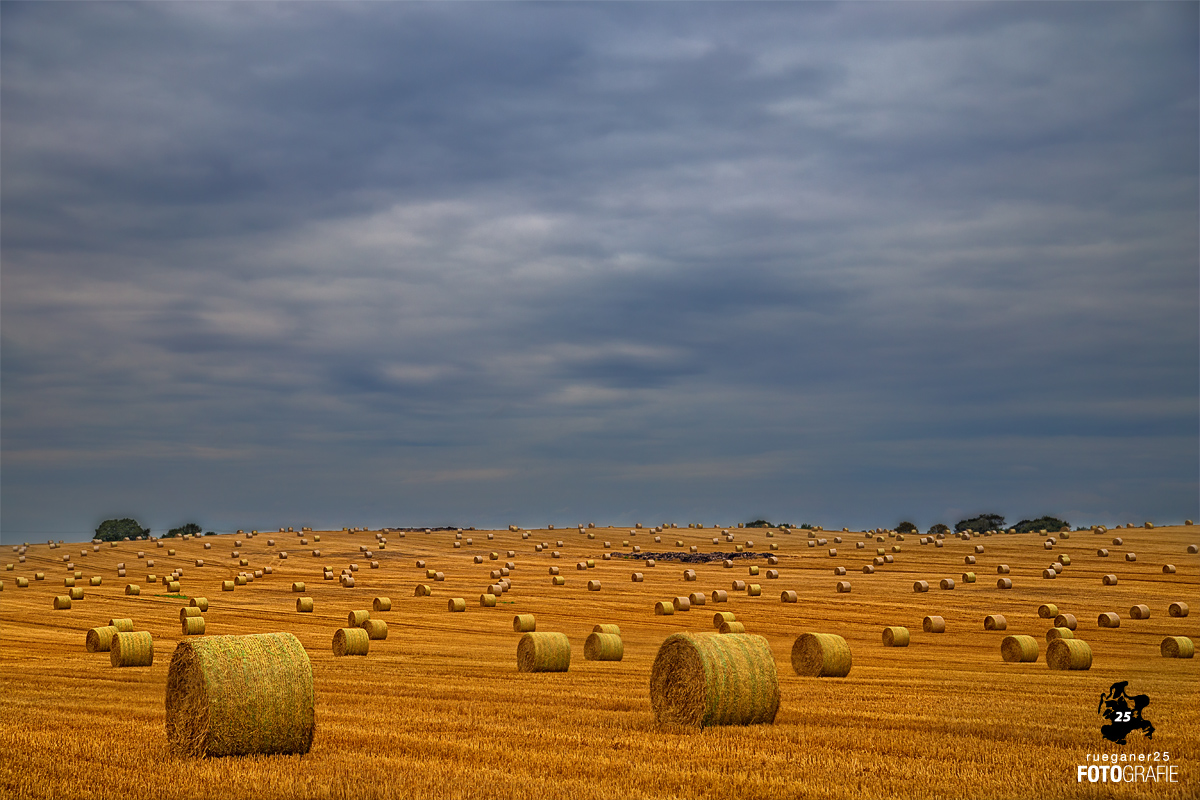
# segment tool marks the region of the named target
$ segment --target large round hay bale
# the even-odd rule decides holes
[[[1102,576],[1102,585],[1107,586],[1113,586],[1117,585],[1118,581],[1118,577],[1114,574],[1107,574]]]
[[[804,633],[794,641],[791,653],[791,663],[796,674],[808,677],[844,677],[849,674],[852,666],[852,656],[849,646],[843,637],[835,634],[813,633]]]
[[[926,593],[929,589],[929,585],[927,581],[923,580],[919,580],[913,583],[913,589],[914,593]]]
[[[388,633],[388,627],[386,622],[382,620],[372,619],[365,620],[361,627],[367,634],[369,640],[386,640]]]
[[[1098,626],[1104,628],[1116,628],[1120,626],[1120,616],[1114,612],[1105,612],[1098,615]]]
[[[1187,617],[1189,613],[1189,608],[1187,602],[1178,601],[1170,604],[1168,611],[1170,617]]]
[[[89,629],[85,637],[85,649],[87,653],[104,652],[109,652],[111,647],[112,638],[118,631],[117,627],[109,626],[103,626]]]
[[[296,593],[302,593],[306,591],[306,586],[304,582],[293,582],[292,587],[292,591]]]
[[[587,584],[587,590],[595,592],[601,591],[602,588],[600,580],[589,580]]]
[[[1055,639],[1061,638],[1066,639],[1071,639],[1075,637],[1074,632],[1070,629],[1066,627],[1058,627],[1057,626],[1048,629],[1045,635],[1047,643]]]
[[[314,609],[314,602],[312,597],[302,597],[296,599],[296,611],[303,613],[311,613]]]
[[[536,631],[536,619],[534,614],[519,614],[514,616],[513,621],[513,631],[518,632],[526,633]]]
[[[68,595],[71,600],[79,600],[84,599],[84,591],[83,587],[73,587],[68,590]]]
[[[718,633],[723,634],[730,634],[745,633],[746,631],[745,625],[741,622],[735,621],[723,622],[718,629]]]
[[[1057,606],[1053,604],[1041,604],[1038,609],[1038,614],[1039,618],[1048,619],[1054,619],[1059,613]]]
[[[926,633],[945,633],[945,619],[940,616],[926,616],[923,620],[923,631]]]
[[[664,616],[674,615],[675,610],[673,603],[666,601],[658,601],[655,605],[655,615]]]
[[[489,593],[480,594],[479,603],[480,601],[480,607],[492,608],[496,607],[496,601],[497,603],[496,595]]]
[[[414,596],[420,597],[427,596],[431,596],[432,590],[430,586],[426,584],[418,584],[414,590]]]
[[[129,632],[133,631],[133,620],[129,618],[113,618],[108,621],[108,626],[116,628],[117,631],[124,632]]]
[[[367,655],[369,651],[369,635],[366,630],[360,627],[340,628],[335,632],[332,643],[332,650],[335,656]]]
[[[352,628],[356,628],[361,627],[366,620],[370,618],[370,611],[366,610],[353,610],[348,613],[348,622],[347,627]]]
[[[180,608],[179,615],[181,622],[190,617],[199,617],[203,615],[201,611],[198,607],[190,606]]]
[[[1151,615],[1150,608],[1144,604],[1137,604],[1132,606],[1129,614],[1132,619],[1139,620],[1149,619]]]
[[[885,647],[907,647],[910,640],[910,635],[907,628],[899,626],[890,626],[884,628],[882,634],[882,642]]]
[[[761,596],[761,585],[757,584],[750,584],[745,588],[748,596],[756,597]]]
[[[222,591],[230,592],[234,591],[235,582],[230,580],[226,580],[222,582]]]
[[[585,641],[585,660],[592,661],[621,661],[623,657],[623,642],[619,634],[596,632],[592,632]]]
[[[672,599],[672,604],[675,610],[676,611],[689,611],[691,607],[690,597],[679,596]]]
[[[711,599],[713,603],[723,603],[728,601],[728,592],[725,590],[714,590],[711,594]]]
[[[125,594],[128,596],[136,596],[140,595],[140,586],[133,584],[127,584],[125,590]]]
[[[796,591],[792,590],[786,590],[781,593],[781,602],[786,603],[798,603],[798,595]]]
[[[593,632],[615,635],[619,637],[621,633],[619,626],[616,624],[596,624],[593,628]]]
[[[205,631],[205,619],[201,616],[193,616],[181,618],[181,627],[183,636],[199,635],[203,635]]]
[[[174,752],[184,757],[213,757],[258,754],[305,754],[310,750],[315,726],[315,698],[310,660],[298,640],[290,632],[236,636],[218,636],[182,641],[171,658],[166,695],[166,728],[168,743]]]
[[[700,727],[715,725],[773,723],[780,703],[780,692],[774,659],[766,639],[754,634],[733,634],[725,635],[678,633],[667,638],[660,648],[652,668],[650,688],[651,702],[658,723],[686,725]]]
[[[1075,670],[1084,671],[1089,670],[1092,664],[1092,652],[1090,647],[1084,640],[1060,638],[1051,641],[1047,649],[1046,658],[1047,666],[1054,670]]]
[[[119,631],[112,636],[110,647],[110,662],[113,667],[130,667],[153,666],[153,642],[152,635],[147,631],[133,632],[123,632]]]
[[[54,596],[52,603],[52,608],[55,610],[70,610],[71,606],[71,597],[64,595]]]
[[[1039,653],[1038,641],[1033,637],[1026,635],[1008,635],[1001,641],[1001,654],[1004,661],[1012,663],[1024,663],[1037,661]]]
[[[448,611],[453,612],[465,612],[467,606],[465,598],[450,598],[447,603]]]
[[[517,666],[519,672],[568,672],[570,663],[570,644],[566,634],[555,632],[527,632],[520,639],[517,650]]]
[[[984,629],[990,631],[997,630],[1001,631],[1007,629],[1007,622],[1005,616],[996,614],[998,615],[989,615],[985,617],[984,624]]]
[[[1159,649],[1163,658],[1175,658],[1190,659],[1194,657],[1194,643],[1189,637],[1176,636],[1163,638]]]

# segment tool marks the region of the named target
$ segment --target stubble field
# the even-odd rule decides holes
[[[807,531],[732,530],[733,544],[712,528],[555,530],[465,532],[457,550],[454,532],[388,532],[386,549],[377,549],[375,532],[328,531],[281,533],[101,545],[31,543],[22,564],[6,544],[0,596],[0,796],[62,798],[372,798],[376,797],[577,798],[1196,797],[1200,660],[1162,659],[1158,644],[1167,635],[1200,639],[1200,615],[1168,617],[1169,603],[1200,599],[1200,556],[1185,551],[1200,540],[1200,528],[1170,527],[1074,532],[1047,551],[1038,533],[944,540],[944,546],[854,532],[818,532],[828,544],[809,548]],[[207,596],[206,635],[289,631],[298,637],[311,657],[316,693],[317,738],[306,755],[185,760],[170,753],[164,731],[164,696],[171,653],[180,640],[179,609],[191,596]],[[711,631],[716,610],[727,610],[771,643],[783,698],[775,724],[698,730],[656,725],[649,698],[650,669],[659,646],[670,633]],[[1177,783],[1077,784],[1076,767],[1099,754],[1168,753]],[[518,674],[512,618],[516,613],[536,614],[537,630],[565,632],[573,646],[569,673]],[[1144,714],[1157,729],[1152,741],[1135,732],[1123,748],[1101,739],[1098,699],[1117,680],[1152,699]],[[155,636],[152,667],[113,669],[107,653],[85,653],[85,632],[121,616]],[[791,643],[807,631],[840,634],[852,647],[854,666],[847,678],[799,678],[790,667]],[[1042,602],[1074,615],[1095,659],[1089,672],[1048,670]],[[330,642],[352,609],[368,609],[377,595],[392,598],[387,640],[371,642],[367,657],[334,657]],[[596,623],[618,623],[626,648],[621,662],[588,662],[583,643]],[[760,557],[699,565],[661,559],[651,568],[631,552],[733,552],[736,543]],[[654,602],[717,589],[729,590],[729,602],[655,617]],[[999,642],[1008,634],[1035,635],[1042,653],[1035,664],[1002,662]],[[53,596],[65,594],[63,553],[72,557],[86,595],[69,610],[51,610]],[[492,571],[511,560],[510,589],[492,609],[479,607]],[[913,637],[908,648],[884,648],[880,631],[888,625],[907,626]],[[145,579],[182,567],[180,597]],[[224,593],[220,582],[269,565],[273,573]],[[336,572],[358,563],[353,589],[321,578],[326,564]],[[777,544],[779,579],[747,575],[751,563],[766,573],[768,545]],[[297,614],[292,581],[304,581],[315,612]],[[1041,571],[1062,554],[1072,561],[1055,580],[1044,579]],[[922,633],[925,615],[944,616],[946,633]],[[1119,629],[1098,628],[1097,615],[1111,610],[1122,616]],[[760,598],[730,590],[735,579],[762,586]],[[984,631],[987,614],[1005,615],[1007,631]],[[1012,590],[996,588],[998,564],[1009,564]],[[863,574],[881,547],[895,560]],[[1150,606],[1150,619],[1132,620],[1128,610],[1138,602]],[[466,598],[466,613],[448,613],[448,598]],[[429,580],[417,560],[445,574],[444,582]],[[559,566],[566,585],[551,586],[549,567]],[[780,603],[783,590],[797,591],[799,603]],[[430,597],[413,596],[418,583],[434,587]],[[141,596],[125,596],[125,583],[140,584]],[[916,580],[930,581],[928,594],[913,593]],[[850,594],[835,593],[839,579],[852,583]],[[953,591],[937,588],[942,577],[956,580]],[[1100,585],[1109,572],[1119,576],[1118,586]],[[696,569],[698,580],[685,583],[683,569]],[[371,546],[377,570],[359,550]]]

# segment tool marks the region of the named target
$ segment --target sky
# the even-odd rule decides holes
[[[1017,520],[1051,514],[1080,525],[1200,518],[1200,17],[1197,3],[2,3],[0,22],[0,542],[87,539],[102,519],[132,516],[157,534],[192,520],[206,529],[378,526],[788,522],[852,528],[953,522],[985,512]]]

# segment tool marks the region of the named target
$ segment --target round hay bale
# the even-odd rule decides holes
[[[976,574],[973,572],[967,572],[962,574],[961,579],[964,583],[976,583]]]
[[[939,583],[940,589],[945,590],[953,590],[955,587],[955,583],[953,579],[947,578],[943,578]]]
[[[1092,652],[1090,647],[1084,640],[1059,638],[1051,641],[1047,649],[1046,658],[1047,666],[1054,670],[1075,670],[1084,671],[1089,670],[1092,664]]]
[[[369,640],[386,640],[388,633],[388,627],[386,622],[382,620],[368,619],[362,625],[362,630],[366,631]]]
[[[592,661],[621,661],[623,657],[623,642],[619,634],[598,632],[592,632],[585,641],[585,660]]]
[[[127,584],[125,591],[126,596],[136,596],[140,595],[140,586],[133,584]]]
[[[201,611],[198,607],[190,606],[180,608],[179,615],[180,621],[182,622],[186,619],[192,617],[199,617],[203,615]]]
[[[1170,617],[1187,617],[1189,613],[1189,608],[1187,602],[1178,601],[1170,604],[1168,611]]]
[[[1192,544],[1187,547],[1187,554],[1195,554],[1200,553],[1200,546],[1196,545],[1197,544]]]
[[[1119,546],[1123,545],[1123,539],[1119,537],[1113,538],[1111,542],[1113,546]]]
[[[691,569],[684,569],[683,576],[685,581],[695,581],[697,577],[695,570]]]
[[[426,584],[418,584],[414,590],[414,596],[420,597],[427,596],[431,596],[432,590],[430,586]]]
[[[836,576],[843,576],[847,575],[845,567],[840,566],[834,568],[833,574]]]
[[[929,586],[928,582],[924,580],[920,580],[913,583],[913,589],[914,593],[923,593],[928,592]]]
[[[92,576],[90,579],[90,586],[98,586],[102,585],[102,576]]]
[[[602,587],[600,580],[589,580],[587,584],[587,591],[597,592],[601,591]]]
[[[843,637],[835,634],[805,633],[796,639],[791,650],[791,663],[796,674],[807,677],[845,677],[852,669],[852,656],[849,646]]]
[[[559,567],[555,566],[548,567],[548,574],[553,575],[559,575],[560,571]]]
[[[1126,554],[1124,559],[1128,562],[1136,562],[1136,555],[1131,552]]]
[[[1107,574],[1102,577],[1102,585],[1107,586],[1115,586],[1118,582],[1118,577],[1114,574]]]
[[[170,594],[179,594],[181,590],[180,582],[176,581],[170,581],[167,585],[167,589]]]
[[[370,611],[366,610],[353,610],[348,613],[348,623],[347,627],[352,628],[360,628],[366,620],[370,618]]]
[[[1169,564],[1165,564],[1162,568],[1162,572],[1165,574],[1174,574],[1176,571],[1176,566]]]
[[[222,591],[230,592],[234,591],[235,582],[230,580],[226,580],[222,582]]]
[[[479,602],[481,607],[492,608],[496,607],[497,600],[496,595],[489,593],[480,594]]]
[[[54,596],[52,603],[52,608],[55,610],[69,610],[71,607],[71,597],[64,595]]]
[[[644,582],[644,577],[643,573],[639,572],[633,572],[631,575],[631,582]]]
[[[292,591],[295,593],[302,593],[306,591],[306,587],[304,582],[293,582],[292,587]]]
[[[465,612],[467,606],[465,598],[449,598],[447,605],[448,611],[453,612]]]
[[[673,606],[676,611],[689,611],[691,607],[690,598],[681,596],[673,598],[672,603]]]
[[[84,589],[81,587],[74,587],[69,590],[68,595],[71,600],[79,600],[84,599]]]
[[[780,692],[774,659],[766,639],[752,634],[732,634],[724,635],[677,633],[667,638],[659,650],[652,668],[650,690],[652,707],[658,724],[678,724],[699,727],[715,725],[774,723],[780,702]]]
[[[360,627],[340,628],[335,632],[332,643],[332,651],[335,656],[367,656],[369,651],[369,635],[366,630]]]
[[[1160,651],[1163,658],[1175,658],[1190,659],[1194,657],[1194,643],[1190,638],[1179,636],[1172,636],[1163,639],[1160,646]]]
[[[747,595],[754,597],[761,596],[761,586],[758,584],[749,584],[746,588]]]
[[[615,624],[596,624],[593,628],[593,632],[615,635],[619,637],[621,633],[619,626]]]
[[[1107,549],[1103,548],[1097,550],[1097,557],[1108,557],[1109,553]]]
[[[1026,635],[1008,635],[1001,642],[1001,654],[1004,661],[1011,663],[1022,663],[1035,662],[1039,654],[1038,642],[1034,637]]]
[[[722,624],[729,622],[736,622],[736,617],[734,612],[729,612],[724,611],[720,612],[716,612],[713,617],[713,622],[714,628],[719,629]]]
[[[565,578],[561,576],[552,576],[552,585],[559,586],[565,585]]]
[[[837,593],[851,593],[851,586],[850,582],[846,581],[840,581],[836,583],[835,589]]]
[[[964,558],[964,563],[967,565],[973,565],[977,562],[973,555],[969,555]]]
[[[110,647],[110,662],[112,667],[134,667],[153,666],[153,642],[152,635],[147,631],[131,632],[123,632],[119,631],[112,636]]]
[[[1071,629],[1064,627],[1056,627],[1058,626],[1048,629],[1045,635],[1047,643],[1051,642],[1052,640],[1061,638],[1066,639],[1073,639],[1075,635]]]
[[[313,598],[309,597],[302,597],[296,599],[296,612],[309,613],[313,612],[314,606]]]
[[[108,621],[108,626],[116,628],[117,631],[124,632],[129,632],[133,631],[133,620],[129,618],[113,618]]]
[[[387,612],[391,610],[392,603],[389,597],[377,597],[373,599],[372,608],[372,612]]]
[[[907,628],[899,626],[892,626],[883,628],[882,637],[884,647],[907,647],[910,640],[910,635]]]
[[[1071,614],[1059,614],[1054,619],[1054,626],[1057,627],[1066,628],[1072,631],[1076,630],[1077,626],[1077,618]]]
[[[781,593],[781,603],[798,603],[798,594],[793,590],[786,590]]]
[[[718,629],[718,633],[723,634],[731,634],[745,633],[746,631],[744,624],[737,621],[722,623]]]
[[[710,596],[713,603],[723,603],[728,601],[728,592],[725,590],[714,590]]]
[[[946,627],[944,618],[940,616],[926,616],[923,620],[923,631],[926,633],[944,633]]]
[[[702,592],[694,592],[688,595],[688,598],[692,606],[702,606],[706,604],[707,596]]]
[[[1102,628],[1116,628],[1120,626],[1120,616],[1114,612],[1106,612],[1098,615],[1098,626]]]
[[[1009,566],[1003,564],[997,566],[997,574],[1009,574],[1010,570]]]
[[[1038,617],[1044,619],[1054,619],[1059,613],[1057,606],[1053,604],[1041,604],[1038,609]]]
[[[115,627],[110,625],[89,629],[85,637],[85,649],[87,653],[105,652],[109,652],[111,647],[112,638],[119,630]]]
[[[519,614],[514,616],[513,621],[513,631],[523,633],[536,631],[536,619],[534,614]]]
[[[1129,614],[1132,619],[1139,620],[1149,619],[1151,615],[1150,608],[1144,604],[1137,604],[1132,606]]]
[[[315,701],[311,664],[300,643],[290,632],[237,636],[216,636],[180,642],[171,660],[166,693],[166,730],[169,747],[178,755],[185,757],[214,757],[259,754],[305,754],[310,750],[315,726]]]
[[[674,615],[675,610],[673,604],[666,601],[658,601],[655,605],[655,615],[666,616]]]
[[[183,636],[199,635],[203,635],[205,631],[205,621],[203,617],[198,616],[186,617],[181,619],[181,627]]]
[[[990,631],[999,631],[1006,630],[1007,626],[1006,618],[1002,615],[989,615],[984,618],[984,629]]]
[[[568,672],[570,663],[570,644],[566,634],[555,632],[527,632],[520,639],[517,650],[517,666],[519,672]]]

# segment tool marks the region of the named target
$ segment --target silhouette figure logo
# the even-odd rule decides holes
[[[1125,691],[1129,681],[1122,681],[1113,684],[1107,693],[1101,695],[1100,704],[1096,712],[1109,722],[1101,727],[1101,733],[1109,741],[1122,745],[1126,744],[1126,736],[1135,731],[1141,731],[1146,739],[1152,739],[1155,729],[1151,722],[1143,718],[1143,710],[1151,703],[1148,695],[1128,695]]]

